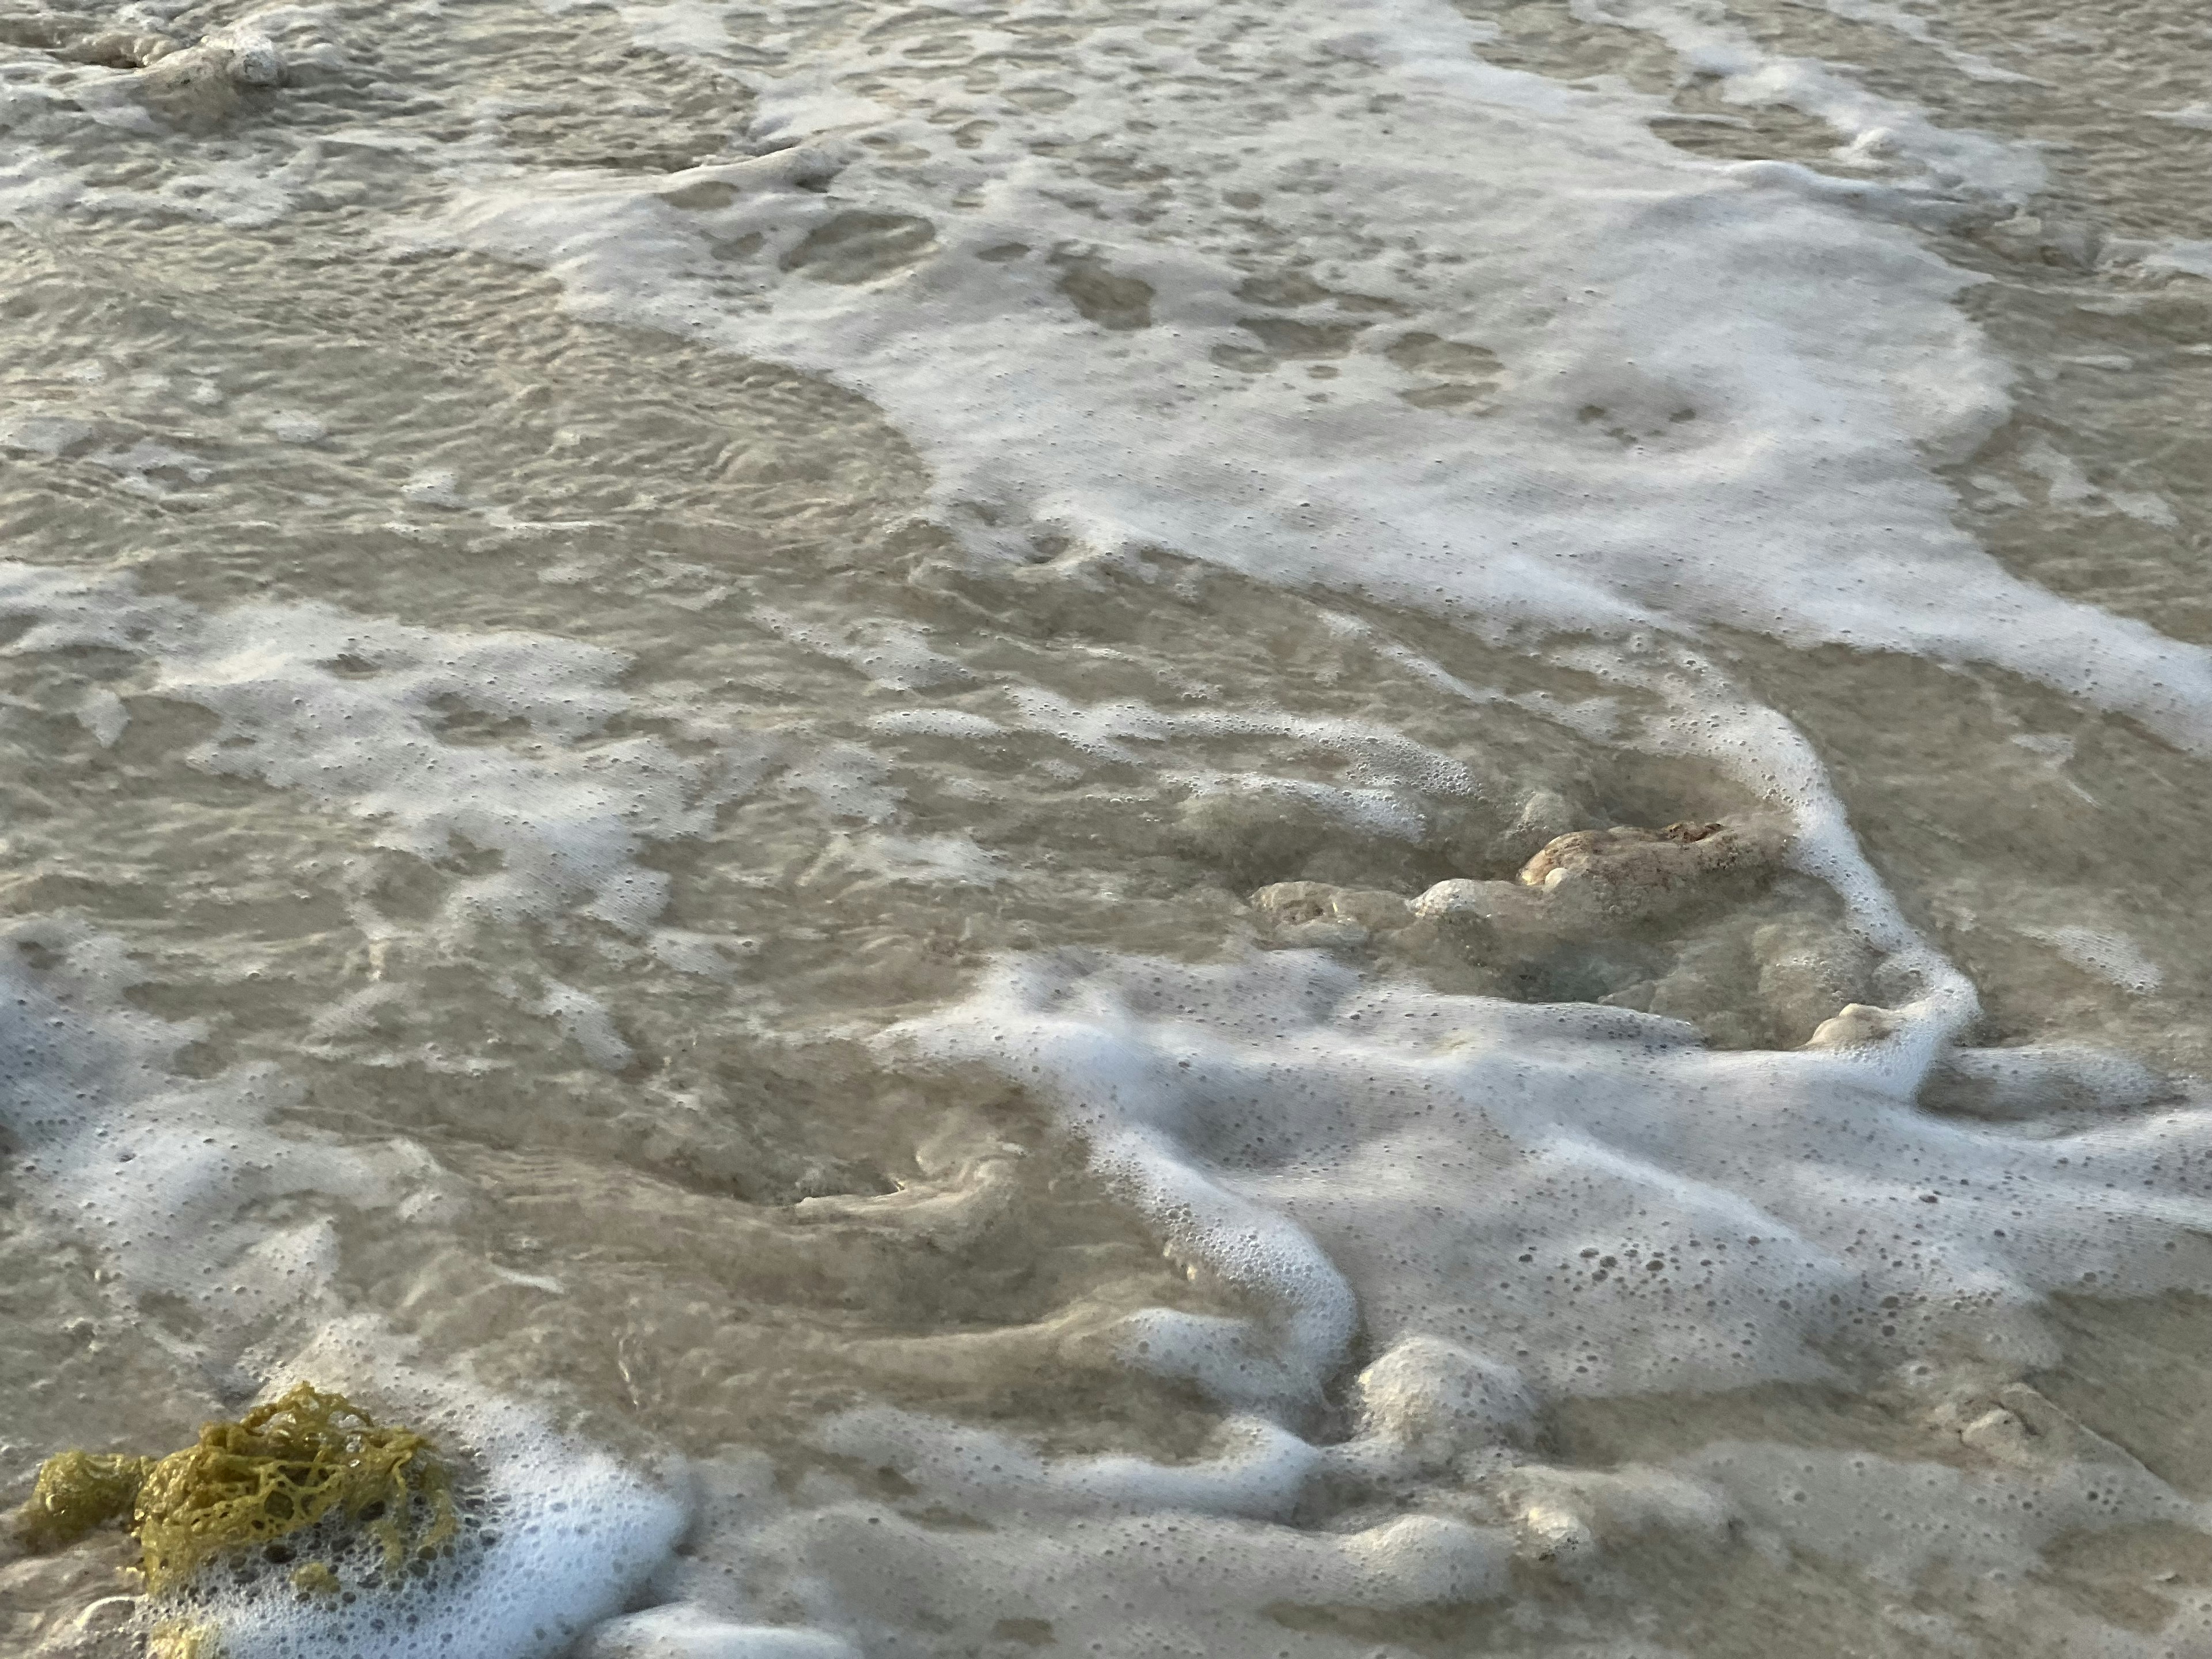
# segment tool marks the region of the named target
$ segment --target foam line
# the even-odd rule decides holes
[[[1172,9],[1157,40],[1103,10],[1049,9],[1066,42],[1024,79],[1067,100],[1048,118],[969,84],[966,62],[1040,10],[1025,3],[935,18],[928,57],[903,56],[896,31],[808,39],[810,70],[788,81],[747,70],[758,103],[752,140],[778,154],[654,179],[493,168],[454,155],[451,206],[392,233],[399,246],[470,247],[547,269],[584,313],[641,323],[824,374],[875,399],[932,463],[937,512],[983,557],[1026,558],[1048,534],[1109,551],[1161,544],[1284,584],[1352,588],[1497,630],[1516,623],[1616,635],[1653,624],[1690,635],[1709,624],[2006,667],[2141,720],[2192,749],[2212,738],[2212,655],[2011,577],[1953,523],[1954,499],[1928,463],[1968,454],[2008,414],[2008,372],[1952,301],[1972,279],[1876,215],[1908,201],[1897,185],[1826,180],[1793,165],[1705,162],[1651,137],[1649,105],[1628,94],[1576,90],[1480,63],[1479,31],[1431,0]],[[1295,246],[1297,281],[1272,274]]]

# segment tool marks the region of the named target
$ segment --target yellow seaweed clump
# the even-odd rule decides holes
[[[148,1589],[155,1594],[179,1586],[216,1555],[270,1543],[338,1513],[381,1544],[387,1569],[398,1569],[413,1550],[437,1550],[459,1529],[447,1470],[422,1435],[401,1426],[383,1426],[343,1397],[302,1382],[271,1404],[255,1408],[236,1422],[204,1424],[197,1444],[161,1459],[148,1474],[137,1498],[132,1529],[140,1541]],[[428,1513],[418,1534],[414,1513],[418,1498]]]
[[[125,1514],[142,1551],[141,1565],[149,1593],[159,1595],[184,1587],[207,1563],[221,1556],[261,1547],[337,1516],[380,1544],[387,1571],[398,1570],[412,1553],[434,1553],[459,1532],[448,1471],[427,1439],[413,1429],[382,1425],[343,1397],[303,1382],[234,1422],[204,1423],[195,1444],[159,1459],[64,1452],[43,1464],[21,1526],[25,1541],[35,1549],[60,1548]]]
[[[222,1651],[216,1633],[210,1626],[182,1620],[170,1620],[161,1622],[151,1631],[147,1651],[149,1659],[222,1659]]]
[[[127,1455],[102,1455],[72,1449],[46,1460],[39,1470],[33,1494],[21,1516],[21,1533],[29,1548],[42,1553],[64,1548],[106,1524],[131,1515],[141,1488],[156,1460]]]

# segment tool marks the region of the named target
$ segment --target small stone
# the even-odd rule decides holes
[[[1540,1502],[1530,1505],[1520,1517],[1529,1551],[1540,1559],[1555,1559],[1581,1556],[1590,1553],[1597,1547],[1595,1532],[1583,1517],[1556,1504]]]
[[[1445,1463],[1464,1449],[1524,1440],[1531,1429],[1536,1408],[1525,1381],[1517,1370],[1439,1338],[1422,1334],[1399,1342],[1359,1374],[1357,1382],[1363,1429],[1435,1464]]]
[[[1323,883],[1300,881],[1276,883],[1258,890],[1249,896],[1252,906],[1285,925],[1315,921],[1328,915],[1330,898],[1336,890]]]
[[[1413,915],[1426,921],[1456,917],[1490,919],[1498,915],[1501,902],[1510,903],[1516,896],[1510,884],[1454,878],[1435,884],[1412,902]]]
[[[140,69],[173,48],[174,44],[159,36],[117,31],[102,31],[77,40],[58,54],[68,61],[113,69]]]
[[[206,39],[197,45],[160,56],[141,72],[138,82],[146,102],[157,112],[192,130],[207,130],[224,122],[240,107],[244,91],[275,88],[285,80],[283,59],[272,41],[257,32],[241,30]]]
[[[267,36],[251,30],[234,30],[210,42],[221,47],[224,53],[223,66],[229,77],[239,85],[255,88],[268,88],[282,84],[286,77],[285,65],[277,47]]]
[[[1551,840],[1522,869],[1517,878],[1523,885],[1555,889],[1565,881],[1586,877],[1620,885],[1668,885],[1724,868],[1742,858],[1743,838],[1722,823],[1676,823],[1657,830],[1629,826],[1567,833]]]
[[[2020,1465],[2037,1461],[2031,1443],[2033,1433],[2020,1416],[2003,1407],[1995,1407],[1974,1419],[1960,1431],[1960,1439],[1970,1448],[1996,1461]]]
[[[1897,1017],[1889,1010],[1864,1004],[1852,1003],[1818,1026],[1804,1048],[1818,1050],[1841,1050],[1869,1046],[1885,1040],[1897,1027]]]

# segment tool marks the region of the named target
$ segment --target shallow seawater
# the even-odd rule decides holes
[[[62,1448],[161,1451],[304,1376],[426,1426],[455,1453],[490,1545],[412,1587],[325,1603],[258,1564],[192,1605],[230,1659],[890,1659],[890,1656],[1618,1656],[2212,1654],[2212,25],[2190,6],[1736,0],[1035,0],[9,4],[0,46],[0,1502]],[[0,1646],[52,1659],[141,1654],[155,1625],[116,1534],[46,1557],[0,1544]]]

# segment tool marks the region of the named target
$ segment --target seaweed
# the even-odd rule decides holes
[[[427,1559],[447,1547],[459,1532],[449,1472],[428,1440],[413,1429],[381,1424],[343,1396],[301,1382],[276,1401],[251,1410],[237,1421],[204,1423],[194,1444],[159,1459],[64,1452],[44,1463],[20,1525],[26,1543],[40,1551],[62,1547],[124,1516],[142,1548],[141,1567],[149,1592],[157,1596],[182,1589],[214,1560],[275,1545],[281,1539],[328,1521],[366,1535],[380,1547],[387,1574],[399,1570],[411,1555]],[[337,1583],[326,1566],[323,1574],[293,1578],[303,1589]]]
[[[210,1559],[235,1551],[267,1545],[337,1513],[381,1545],[387,1569],[398,1569],[412,1551],[437,1551],[459,1530],[448,1474],[425,1437],[407,1427],[382,1425],[344,1398],[302,1382],[274,1403],[254,1409],[236,1422],[204,1424],[197,1444],[164,1458],[148,1474],[135,1508],[132,1529],[141,1543],[148,1589],[156,1594],[184,1584]],[[418,1534],[412,1528],[418,1498],[430,1513]]]
[[[98,1528],[132,1513],[140,1490],[156,1462],[148,1457],[70,1450],[46,1460],[39,1469],[33,1495],[19,1518],[21,1533],[26,1546],[42,1554],[68,1547]]]
[[[224,1659],[222,1648],[211,1626],[177,1619],[161,1621],[151,1631],[147,1651],[149,1659]]]

